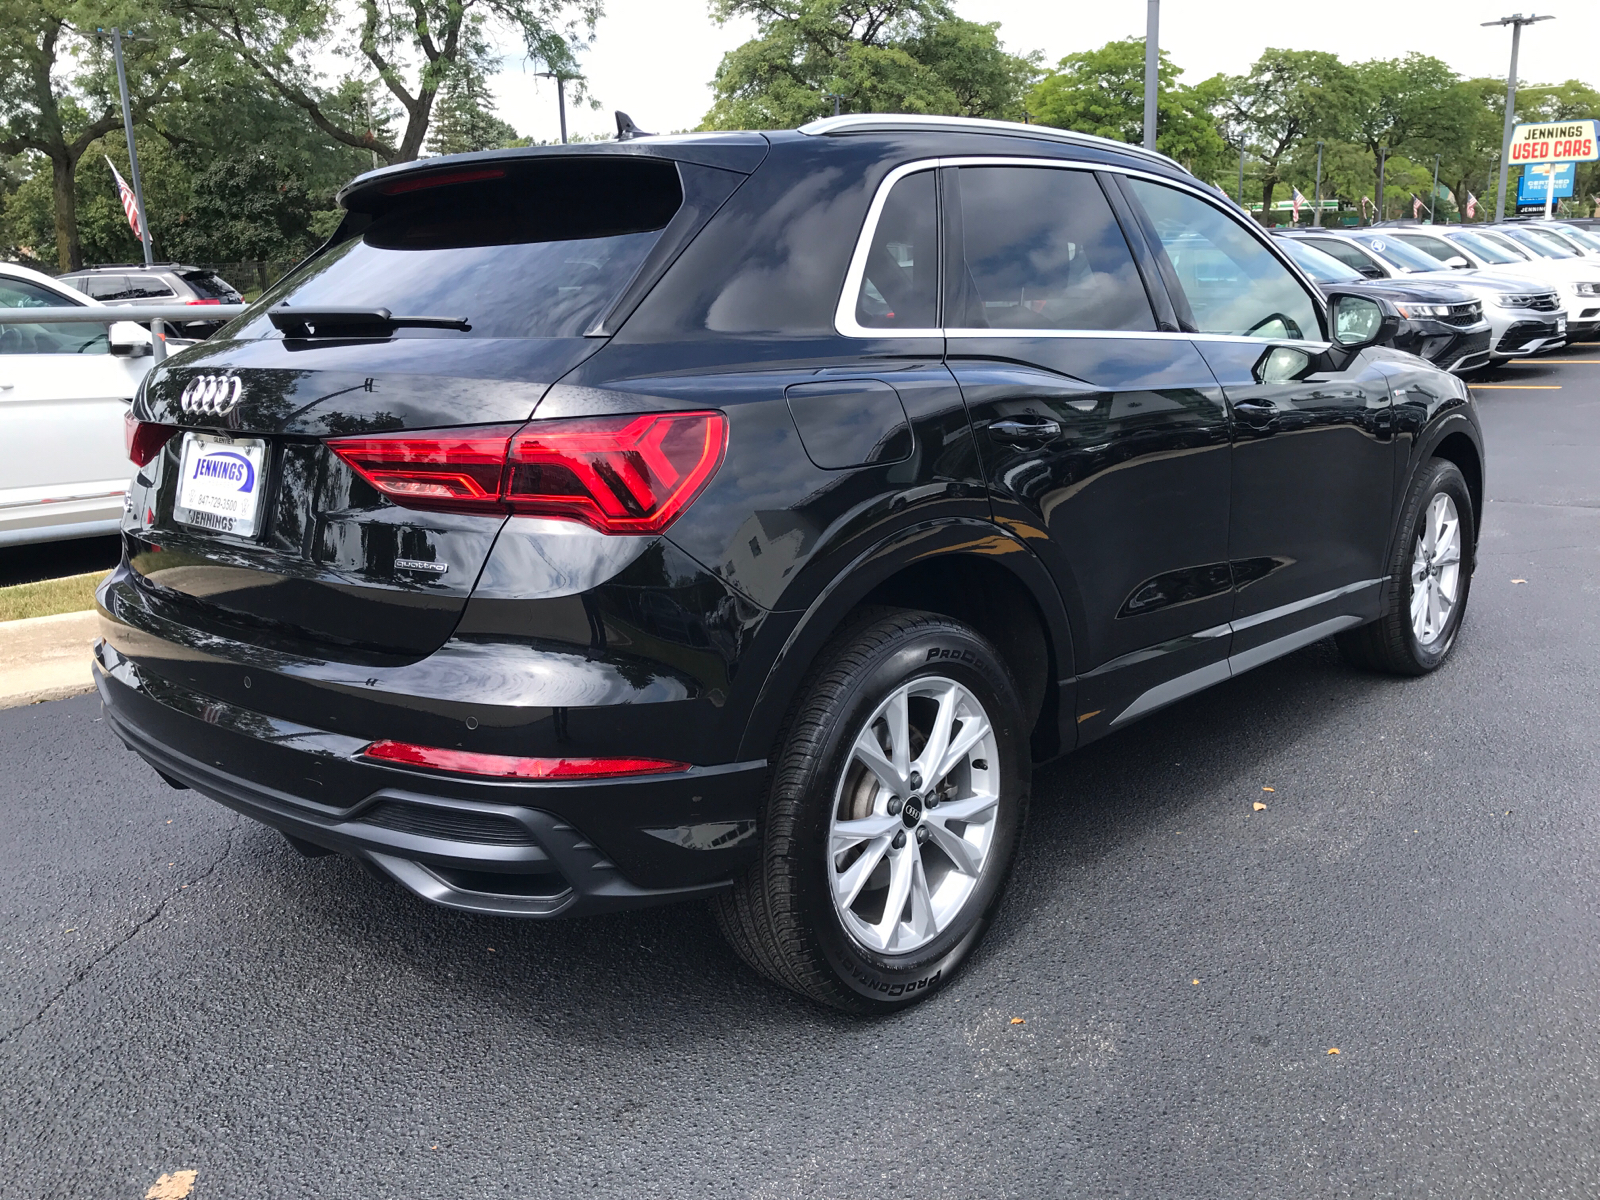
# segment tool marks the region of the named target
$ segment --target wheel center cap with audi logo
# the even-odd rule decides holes
[[[184,412],[195,415],[219,416],[227,414],[237,407],[242,395],[244,381],[235,374],[202,374],[191,379],[180,394],[180,406]]]

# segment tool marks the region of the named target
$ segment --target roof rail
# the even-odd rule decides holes
[[[799,127],[798,132],[813,136],[824,136],[859,132],[928,131],[961,132],[1032,138],[1118,151],[1175,168],[1187,174],[1193,174],[1171,157],[1143,147],[1098,136],[1054,127],[988,119],[919,114],[885,114],[865,113],[844,115],[820,119]]]

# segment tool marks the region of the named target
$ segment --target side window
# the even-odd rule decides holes
[[[78,302],[28,281],[0,276],[0,354],[109,353],[107,329],[103,326],[87,324],[4,323],[4,310],[75,306]]]
[[[146,299],[157,299],[174,297],[175,293],[160,277],[148,276],[129,276],[127,289],[117,298]]]
[[[1427,254],[1442,263],[1453,257],[1459,256],[1459,251],[1440,238],[1424,235],[1407,234],[1402,236],[1397,234],[1395,239]]]
[[[1191,194],[1144,180],[1130,179],[1131,189],[1144,207],[1187,300],[1199,332],[1277,338],[1321,340],[1323,334],[1314,302],[1291,272],[1245,228],[1221,210]]]
[[[1384,278],[1384,273],[1364,251],[1348,243],[1334,240],[1306,239],[1313,243],[1314,247],[1335,258],[1368,278]]]
[[[863,327],[890,329],[930,329],[937,326],[938,268],[937,220],[935,172],[931,169],[906,176],[893,185],[873,232],[856,305],[856,322]]]
[[[128,285],[127,277],[118,275],[92,275],[85,278],[76,286],[90,296],[103,301],[121,297]]]
[[[959,185],[963,246],[956,279],[951,281],[946,327],[1033,330],[1156,330],[1155,318],[1131,252],[1098,181],[1089,171],[1021,166],[978,166],[959,169]]]

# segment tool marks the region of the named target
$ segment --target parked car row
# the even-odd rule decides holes
[[[1297,229],[1276,231],[1279,242],[1320,285],[1359,286],[1358,280],[1394,299],[1406,320],[1395,343],[1457,373],[1555,350],[1571,341],[1592,338],[1600,331],[1600,237],[1586,230],[1554,221],[1466,227],[1387,223],[1360,229]],[[1469,325],[1467,304],[1476,306],[1483,320]]]

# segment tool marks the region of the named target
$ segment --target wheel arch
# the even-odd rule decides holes
[[[1441,433],[1419,458],[1419,464],[1430,458],[1440,458],[1452,462],[1463,474],[1472,502],[1475,540],[1482,528],[1484,501],[1484,475],[1481,449],[1464,427],[1466,422],[1462,422],[1455,428]]]
[[[763,683],[741,743],[740,756],[767,757],[808,671],[821,649],[861,608],[880,604],[942,613],[970,625],[994,644],[1016,680],[1035,719],[1032,747],[1035,760],[1050,758],[1072,747],[1062,741],[1060,683],[1072,677],[1071,637],[1062,600],[1044,566],[1022,541],[990,522],[964,519],[915,526],[889,537],[860,554],[822,590],[793,629]]]

